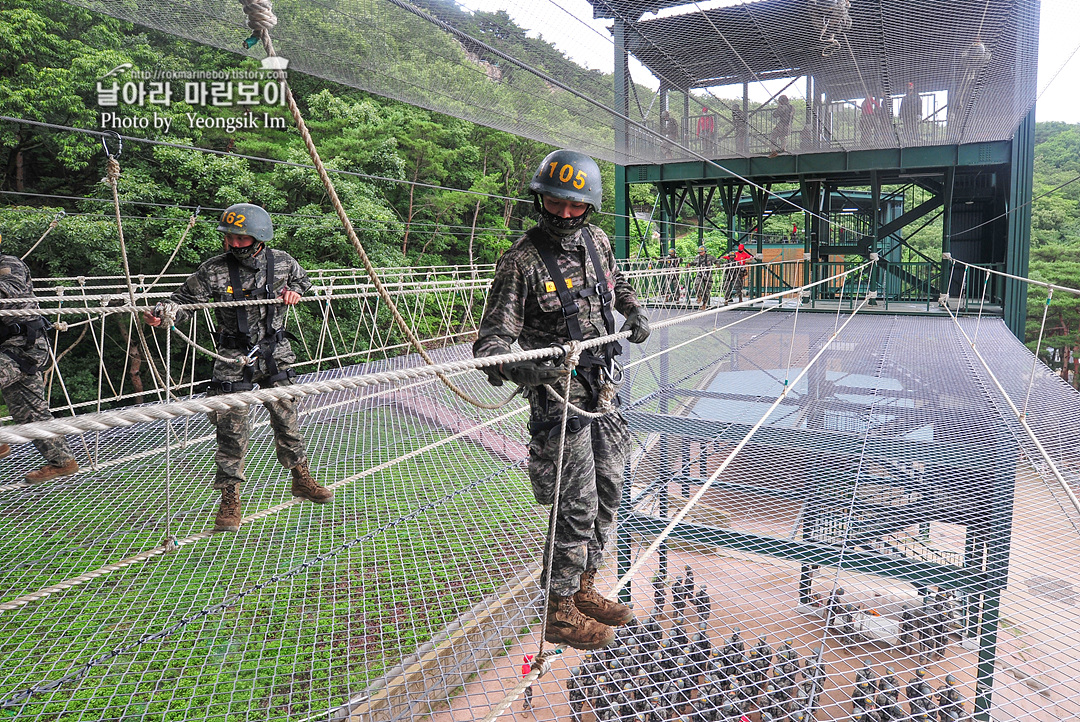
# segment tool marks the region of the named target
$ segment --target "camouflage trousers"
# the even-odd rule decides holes
[[[695,296],[700,305],[706,304],[711,301],[712,291],[712,285],[713,281],[711,272],[703,273],[699,272],[696,276],[695,283]]]
[[[14,422],[19,424],[52,419],[41,372],[24,373],[8,353],[0,352],[0,391]],[[38,439],[33,442],[38,451],[47,462],[55,466],[60,466],[74,458],[70,448],[64,437],[57,437],[49,439]],[[39,338],[25,356],[41,365],[42,349],[46,358],[48,354],[44,339]]]
[[[244,473],[244,462],[250,439],[249,408],[224,412],[212,412],[209,419],[216,427],[217,450],[215,454],[216,470],[213,488],[218,489],[228,486],[242,484],[246,479]],[[305,444],[300,432],[296,401],[291,399],[263,403],[269,414],[275,442],[277,459],[283,467],[290,469],[306,462]],[[227,366],[215,364],[214,379],[220,381],[240,381],[242,370],[234,365]],[[262,387],[292,385],[291,379],[284,379],[269,385],[264,382],[268,377],[260,360],[251,379]],[[216,395],[223,392],[211,389],[207,395]]]
[[[617,512],[621,499],[625,468],[631,441],[626,422],[618,411],[590,422],[581,419],[582,428],[573,432],[567,428],[552,563],[551,593],[558,596],[569,596],[578,590],[581,572],[599,568],[613,537]],[[556,404],[534,397],[530,399],[532,413],[530,427],[537,430],[531,437],[529,448],[529,474],[535,500],[541,504],[551,504],[553,500],[560,431],[561,409]],[[578,407],[587,408],[584,393],[572,393],[572,399]]]

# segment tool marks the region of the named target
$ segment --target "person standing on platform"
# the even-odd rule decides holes
[[[630,283],[618,269],[609,240],[601,229],[587,222],[591,213],[601,208],[601,177],[596,161],[581,153],[561,149],[546,156],[529,185],[539,217],[538,225],[512,244],[499,260],[472,352],[478,358],[507,354],[515,342],[526,351],[603,337],[616,332],[614,310],[627,317],[619,331],[630,331],[630,343],[643,343],[651,330]],[[613,627],[633,620],[631,608],[603,597],[595,586],[597,572],[611,544],[631,442],[626,422],[616,409],[595,419],[570,414],[567,420],[553,546],[545,636],[548,641],[581,649],[598,649],[610,645],[615,638]],[[566,392],[566,371],[550,362],[522,361],[485,367],[491,385],[500,386],[507,380],[523,387],[530,404],[528,471],[534,497],[539,504],[553,504],[564,406],[549,393],[548,386]],[[615,385],[620,344],[614,342],[583,352],[569,380],[569,401],[588,412],[618,402]]]
[[[702,111],[702,115],[698,118],[697,127],[697,133],[700,146],[702,151],[706,156],[710,157],[715,154],[716,148],[716,117],[708,106],[703,106]]]
[[[773,149],[768,157],[777,157],[781,152],[786,152],[786,146],[791,130],[794,114],[794,109],[787,96],[782,94],[778,97],[777,107],[773,110],[772,115],[775,124],[770,137],[770,143]]]
[[[746,251],[744,244],[739,243],[737,250],[733,256],[733,260],[736,265],[735,283],[733,293],[738,294],[738,302],[743,302],[744,286],[748,277],[748,263],[753,259],[753,255]]]
[[[697,268],[695,279],[695,294],[700,310],[706,310],[711,304],[713,276],[712,278],[713,269],[718,263],[717,259],[707,253],[705,246],[699,246],[697,257],[689,264]]]

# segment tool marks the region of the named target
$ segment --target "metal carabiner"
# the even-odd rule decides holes
[[[620,386],[623,382],[623,378],[624,376],[622,366],[613,356],[603,369],[604,373],[607,377],[608,382],[616,386]]]
[[[106,156],[110,158],[119,157],[122,153],[123,144],[121,135],[114,131],[105,131],[100,139]],[[116,141],[117,150],[115,154],[112,153],[109,147],[107,140],[109,136],[113,137]]]

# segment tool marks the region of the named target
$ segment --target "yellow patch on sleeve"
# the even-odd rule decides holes
[[[573,288],[573,284],[572,279],[568,278],[566,280],[566,284],[568,289],[572,289]]]
[[[545,291],[550,292],[556,292],[556,286],[554,282],[550,281],[545,281]]]
[[[231,294],[233,293],[233,288],[230,284],[228,287],[227,285],[226,293]]]

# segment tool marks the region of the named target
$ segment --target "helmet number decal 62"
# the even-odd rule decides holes
[[[229,212],[224,215],[222,221],[229,225],[242,226],[245,220],[245,215],[233,212]]]
[[[558,178],[560,182],[565,183],[569,182],[573,179],[572,185],[578,189],[582,189],[586,185],[587,179],[585,172],[580,170],[575,171],[574,167],[569,164],[565,164],[559,169]],[[551,162],[549,165],[549,178],[555,177],[555,173],[558,166],[558,162]]]

